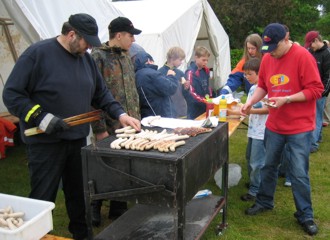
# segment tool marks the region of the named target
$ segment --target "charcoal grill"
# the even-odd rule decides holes
[[[212,211],[208,214],[213,216],[215,211],[223,210],[222,226],[226,225],[226,208],[228,173],[228,123],[220,123],[212,132],[200,134],[186,140],[186,144],[177,148],[175,152],[162,153],[156,150],[144,151],[121,150],[110,149],[110,143],[116,138],[112,136],[87,147],[82,148],[83,174],[86,208],[86,217],[88,224],[89,239],[196,239],[206,227],[199,228],[197,232],[193,230],[187,231],[187,222],[193,221],[193,209],[190,214],[189,206],[196,206],[191,208],[202,209],[203,202],[199,199],[190,201],[200,189],[220,167],[223,167],[223,184],[221,197],[211,197],[207,199],[208,203],[204,202],[205,206],[210,204]],[[94,238],[91,222],[91,200],[106,199],[134,202],[138,203],[98,235]],[[136,223],[148,222],[154,215],[160,221],[165,219],[165,223],[156,222],[155,226],[158,238],[153,235],[151,228],[138,227]],[[121,225],[129,222],[134,223],[130,234],[129,228]],[[150,128],[159,132],[162,128]],[[145,218],[138,221],[138,217]],[[166,232],[160,234],[161,230]],[[203,213],[195,213],[198,215]]]

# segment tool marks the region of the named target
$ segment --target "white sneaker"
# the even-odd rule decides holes
[[[287,187],[291,187],[291,182],[287,181],[285,181],[284,186]]]

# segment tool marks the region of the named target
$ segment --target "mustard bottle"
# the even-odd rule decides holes
[[[222,96],[219,102],[219,121],[222,122],[226,122],[227,118],[227,101],[225,97],[226,96]]]

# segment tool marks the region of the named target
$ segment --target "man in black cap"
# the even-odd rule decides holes
[[[263,58],[260,66],[258,86],[253,95],[241,109],[241,114],[247,115],[252,106],[263,98],[268,94],[269,100],[272,104],[269,110],[269,115],[266,124],[265,136],[266,158],[265,164],[261,171],[261,184],[257,195],[255,204],[246,210],[246,215],[255,215],[274,208],[274,197],[278,175],[278,168],[285,146],[291,156],[287,159],[287,164],[292,184],[292,191],[296,208],[294,215],[298,222],[309,235],[316,235],[318,230],[314,220],[311,198],[311,194],[310,181],[308,172],[309,168],[309,147],[311,143],[312,133],[315,126],[315,110],[316,100],[321,97],[323,90],[323,85],[320,78],[315,60],[311,54],[304,48],[289,41],[289,34],[285,29],[282,24],[272,23],[266,27],[262,36],[263,42],[262,51],[266,53]]]
[[[68,229],[72,234],[74,239],[85,239],[88,235],[86,222],[82,172],[81,149],[86,143],[86,137],[89,133],[89,124],[78,125],[70,128],[63,119],[91,111],[91,106],[102,109],[113,118],[118,120],[123,127],[129,125],[140,131],[140,121],[127,115],[121,105],[116,101],[108,90],[100,73],[93,59],[86,51],[92,47],[101,45],[98,35],[98,27],[94,18],[86,14],[76,14],[71,16],[68,21],[63,24],[61,35],[33,44],[20,56],[5,85],[3,92],[3,100],[9,111],[20,119],[20,127],[23,140],[27,145],[28,162],[31,180],[31,191],[28,197],[55,202],[60,179],[62,179],[67,211],[70,220]],[[23,131],[32,127],[38,127],[45,133],[32,136],[25,136]]]
[[[140,34],[141,30],[135,28],[130,20],[124,17],[118,17],[111,21],[108,28],[109,32],[109,41],[103,43],[101,47],[93,48],[92,53],[91,54],[100,70],[101,73],[109,90],[117,101],[118,100],[128,114],[133,117],[140,119],[140,112],[139,97],[136,89],[134,67],[129,54],[129,50],[135,40],[134,35]],[[108,136],[108,134],[115,134],[114,131],[121,126],[119,122],[106,114],[106,126],[103,125],[101,121],[93,123],[93,130],[96,135],[96,139],[100,140]],[[113,219],[118,217],[127,210],[127,202],[110,201],[110,205],[109,218]],[[102,200],[97,200],[92,202],[92,224],[95,226],[99,226],[101,222],[100,209],[101,211]]]

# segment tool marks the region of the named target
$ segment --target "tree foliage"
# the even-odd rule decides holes
[[[208,0],[230,38],[230,43],[232,48],[242,48],[246,36],[252,33],[257,33],[261,34],[265,26],[273,22],[278,22],[287,25],[290,30],[291,39],[298,41],[302,41],[304,36],[308,31],[317,27],[324,29],[327,27],[324,25],[330,21],[319,21],[326,16],[330,19],[328,15],[321,16],[317,6],[324,5],[323,11],[330,10],[330,0],[270,0],[266,1],[254,0],[238,0],[234,1],[230,0]]]

